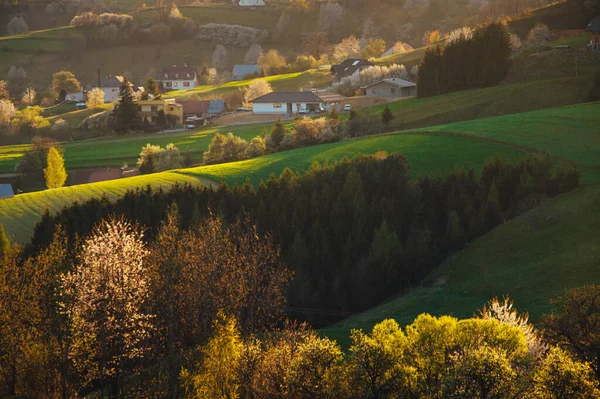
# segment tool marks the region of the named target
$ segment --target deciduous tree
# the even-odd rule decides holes
[[[245,95],[245,106],[250,106],[250,101],[270,93],[274,91],[271,86],[265,79],[254,79],[250,84],[247,89]]]
[[[56,148],[57,147],[51,147],[49,150],[47,160],[47,166],[44,170],[44,175],[46,183],[47,188],[50,189],[63,187],[65,182],[67,178],[67,174],[64,165],[64,160],[62,156]]]
[[[103,106],[105,102],[105,95],[104,91],[100,88],[94,88],[87,93],[86,105],[88,109],[94,109]]]
[[[52,87],[53,92],[57,95],[59,95],[63,89],[67,93],[73,93],[81,91],[81,85],[72,72],[68,71],[61,71],[53,74]]]

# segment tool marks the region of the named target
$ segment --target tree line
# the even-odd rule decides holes
[[[462,35],[457,39],[446,45],[443,49],[439,46],[427,50],[419,68],[419,73],[417,85],[417,97],[428,97],[463,90],[492,86],[497,84],[505,78],[509,70],[511,50],[510,39],[502,23],[493,23],[475,32],[471,38]]]
[[[564,166],[556,166],[547,158],[530,158],[513,163],[494,158],[485,163],[479,176],[472,170],[457,169],[445,177],[429,176],[413,179],[406,158],[397,154],[378,153],[321,165],[315,162],[304,175],[286,169],[279,177],[273,176],[254,187],[248,179],[244,185],[209,187],[176,186],[167,192],[148,188],[129,192],[114,203],[105,198],[92,200],[66,208],[53,217],[46,213],[35,229],[26,253],[34,255],[50,244],[57,227],[64,231],[71,246],[78,237],[88,236],[95,224],[112,214],[119,214],[148,228],[147,238],[155,237],[169,206],[174,202],[179,209],[183,229],[199,222],[213,211],[228,224],[247,214],[262,233],[270,233],[282,252],[282,258],[296,274],[288,294],[291,315],[321,326],[335,319],[330,313],[351,313],[365,309],[416,283],[451,253],[460,249],[466,243],[538,203],[541,199],[571,190],[579,185],[579,172]],[[297,308],[307,309],[300,313],[292,311]]]

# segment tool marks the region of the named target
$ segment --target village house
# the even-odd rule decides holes
[[[586,32],[592,32],[592,37],[590,41],[590,47],[595,51],[600,51],[600,16],[596,16],[587,26]]]
[[[348,59],[340,64],[336,65],[332,65],[330,72],[332,75],[335,82],[340,82],[343,78],[350,77],[358,78],[360,75],[360,71],[369,67],[374,66],[374,64],[369,61],[365,59]]]
[[[145,120],[146,122],[155,124],[157,123],[160,111],[164,111],[166,123],[172,127],[180,125],[183,123],[183,106],[179,104],[173,99],[168,99],[162,100],[153,100],[139,101],[137,102],[138,114],[143,124]]]
[[[233,67],[232,78],[233,81],[237,81],[246,79],[249,77],[257,77],[262,75],[262,71],[259,65],[236,65]]]
[[[416,96],[417,85],[412,82],[398,78],[391,78],[387,79],[384,79],[366,86],[364,88],[368,97],[382,98],[397,97],[399,98]]]
[[[192,67],[185,65],[179,67],[175,65],[171,67],[162,67],[156,80],[162,87],[164,91],[177,90],[186,90],[194,88],[199,85],[198,73],[196,67]]]
[[[104,93],[104,103],[111,103],[115,101],[119,98],[120,87],[124,79],[124,76],[116,76],[108,75],[100,78],[98,82],[92,85],[91,84],[91,88],[96,88],[98,87],[102,89]],[[129,84],[132,89],[134,89],[134,85],[130,82]]]
[[[266,114],[281,115],[304,114],[311,112],[322,112],[325,108],[325,102],[313,92],[273,92],[250,101],[253,110],[253,114],[257,115]]]
[[[239,6],[249,7],[264,6],[266,5],[264,0],[239,0]]]
[[[202,126],[207,119],[213,118],[222,114],[227,110],[226,104],[224,100],[179,100],[178,98],[177,103],[182,105],[183,111],[183,116],[186,124],[192,124],[198,126]]]

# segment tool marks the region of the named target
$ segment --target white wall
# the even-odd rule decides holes
[[[254,103],[253,106],[253,114],[272,114],[283,115],[287,114],[287,103],[281,103],[281,108],[275,108],[273,103]]]
[[[186,80],[162,80],[159,82],[163,83],[163,87],[168,90],[185,90],[197,87],[198,86],[198,82],[194,79],[190,80],[188,79],[184,79]],[[190,83],[188,87],[184,86],[184,82]],[[167,81],[169,84],[170,82],[170,86],[166,86]]]
[[[264,0],[240,0],[239,3],[240,6],[264,6],[265,4]]]
[[[104,88],[103,86],[102,90],[104,91],[104,99],[105,103],[111,103],[118,99],[119,97],[119,89],[118,87],[114,87]]]

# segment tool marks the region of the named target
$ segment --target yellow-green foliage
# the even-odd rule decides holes
[[[64,161],[61,155],[55,147],[51,147],[48,153],[47,166],[44,170],[44,175],[46,183],[47,188],[52,189],[63,187],[65,182],[67,178],[67,174],[64,165]]]

